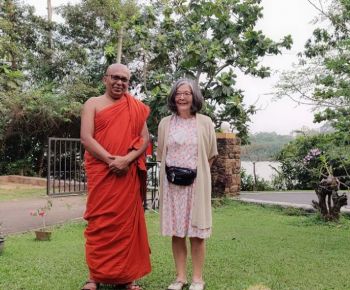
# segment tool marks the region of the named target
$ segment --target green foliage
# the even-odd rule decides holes
[[[240,172],[241,178],[241,191],[253,191],[254,187],[254,179],[252,175],[245,173],[247,172],[243,169],[242,168]]]
[[[236,88],[236,77],[237,70],[262,78],[269,76],[269,68],[260,65],[260,58],[267,54],[280,54],[282,48],[290,48],[291,42],[290,37],[286,37],[279,42],[275,42],[268,38],[260,31],[254,29],[255,24],[262,15],[260,1],[239,2],[235,1],[209,1],[200,0],[191,2],[179,1],[162,1],[145,8],[135,24],[135,36],[131,50],[134,55],[134,62],[138,58],[136,74],[138,81],[142,86],[142,92],[146,95],[146,99],[155,113],[151,115],[150,122],[151,131],[155,132],[155,126],[163,116],[167,113],[164,105],[169,86],[177,79],[183,77],[190,77],[196,79],[199,83],[207,104],[204,112],[212,117],[217,126],[223,121],[227,121],[236,126],[243,141],[247,141],[248,124],[250,120],[249,116],[255,112],[255,107],[245,108],[243,104],[243,92]]]
[[[313,34],[306,43],[304,52],[300,53],[299,66],[283,75],[278,86],[278,96],[288,96],[295,100],[296,95],[302,103],[306,103],[312,105],[316,108],[315,118],[315,122],[328,121],[338,134],[337,138],[342,138],[345,145],[349,143],[350,121],[350,56],[348,52],[350,48],[350,32],[349,27],[350,11],[350,7],[347,0],[332,0],[329,5],[323,6],[321,0],[319,8],[321,25],[314,30]]]
[[[325,10],[321,2],[318,8],[321,13],[322,25],[314,30],[313,34],[305,45],[305,51],[299,54],[300,58],[300,65],[292,72],[288,72],[284,74],[279,85],[278,96],[299,96],[300,102],[312,104],[316,109],[314,120],[319,123],[325,121],[332,126],[334,132],[313,137],[307,136],[301,137],[284,147],[278,159],[282,162],[282,169],[288,188],[313,188],[327,173],[332,173],[341,180],[341,187],[345,189],[350,185],[349,177],[350,164],[349,160],[350,130],[350,71],[349,67],[350,59],[349,52],[350,46],[350,32],[349,28],[350,10],[349,1],[339,0],[332,0]],[[319,149],[321,153],[306,162],[304,158],[314,149]]]
[[[267,181],[264,179],[257,176],[255,182],[253,176],[249,174],[247,174],[245,170],[241,168],[241,191],[270,191],[274,190],[274,189],[269,181]]]
[[[5,63],[0,66],[0,87],[1,91],[6,92],[4,91],[10,92],[15,90],[21,86],[24,79],[23,73],[20,71],[15,69],[11,69],[11,67],[7,64]]]
[[[281,164],[281,169],[287,189],[314,189],[320,180],[328,175],[331,169],[333,174],[339,178],[342,183],[342,188],[347,188],[350,184],[350,178],[349,174],[350,166],[350,147],[339,142],[337,133],[330,133],[311,136],[300,136],[285,146],[279,154],[277,159]]]
[[[260,64],[262,57],[268,54],[279,54],[283,48],[290,48],[292,41],[288,35],[276,43],[254,28],[258,19],[262,17],[262,8],[259,0],[247,1],[152,1],[148,4],[131,1],[109,0],[87,0],[75,5],[68,4],[57,9],[64,21],[60,23],[51,22],[35,15],[33,7],[27,6],[16,0],[3,0],[0,5],[0,167],[2,173],[21,172],[43,175],[43,154],[46,141],[49,136],[64,137],[77,137],[79,133],[79,116],[81,104],[90,97],[100,95],[104,90],[101,79],[107,66],[116,60],[118,54],[117,49],[122,41],[122,62],[129,65],[133,73],[130,90],[152,107],[149,122],[150,131],[154,134],[161,118],[169,113],[166,106],[166,97],[173,82],[180,77],[191,77],[199,82],[207,104],[203,112],[211,116],[217,125],[226,120],[238,127],[240,137],[246,142],[250,117],[255,111],[254,107],[245,108],[243,103],[244,93],[237,88],[236,79],[237,71],[263,78],[269,76],[269,69]]]
[[[44,157],[45,146],[48,136],[79,136],[79,128],[77,118],[80,112],[81,104],[69,98],[52,93],[50,90],[41,89],[12,94],[2,95],[2,101],[3,107],[0,107],[0,113],[4,116],[2,121],[4,125],[2,128],[1,142],[0,169],[2,174],[17,174],[34,175],[43,173]]]
[[[276,191],[283,191],[293,189],[293,185],[291,184],[289,179],[285,177],[285,175],[283,171],[276,171],[276,172],[272,177],[271,183],[271,187]]]
[[[96,95],[97,90],[91,87],[90,77],[78,76],[77,72],[82,72],[78,66],[83,60],[84,54],[58,32],[58,26],[34,15],[34,11],[32,7],[24,5],[18,1],[7,0],[1,3],[0,18],[0,117],[0,174],[15,174],[38,175],[43,174],[44,157],[45,145],[49,136],[78,136],[80,108],[82,102],[92,95]],[[50,46],[53,40],[55,46]]]
[[[303,216],[310,215],[310,213],[305,210],[306,209],[291,207],[285,207],[287,208],[283,208],[282,213],[288,216]]]
[[[249,135],[249,140],[250,144],[242,146],[241,160],[246,161],[260,161],[275,160],[276,156],[283,146],[284,145],[293,139],[293,137],[289,135],[280,135],[274,132],[263,132]]]

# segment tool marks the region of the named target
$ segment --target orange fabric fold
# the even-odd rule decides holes
[[[88,196],[86,209],[84,217],[89,223],[85,231],[86,245],[86,259],[90,274],[90,278],[98,282],[111,283],[127,283],[142,277],[151,271],[149,246],[142,202],[141,193],[144,181],[140,176],[140,172],[145,172],[145,158],[143,154],[139,159],[131,164],[127,174],[120,177],[111,172],[106,164],[85,152],[85,163],[88,180]],[[131,150],[141,148],[143,140],[140,136],[143,126],[149,114],[149,108],[129,94],[125,94],[121,100],[97,113],[95,117],[95,139],[112,155],[125,155]]]

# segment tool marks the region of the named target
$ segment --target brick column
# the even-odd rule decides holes
[[[217,197],[232,196],[239,195],[240,189],[240,169],[241,165],[240,156],[240,142],[241,144],[240,138],[236,137],[234,133],[216,133],[217,139],[218,151],[219,155],[213,165],[211,170],[212,174],[212,197]]]

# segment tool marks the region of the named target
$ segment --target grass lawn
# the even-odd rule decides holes
[[[214,221],[213,236],[208,240],[206,265],[204,277],[207,283],[207,290],[223,290],[246,289],[254,285],[263,285],[272,289],[306,289],[311,290],[350,289],[350,219],[343,217],[338,225],[320,223],[315,215],[302,216],[298,210],[284,210],[230,201],[214,209]],[[34,290],[77,290],[86,278],[87,272],[84,257],[84,246],[83,231],[86,224],[82,222],[68,224],[54,229],[53,237],[50,242],[35,242],[33,233],[10,236],[7,239],[4,252],[0,259],[0,289],[13,290],[19,289]],[[154,213],[146,213],[152,252],[152,273],[140,281],[145,290],[164,290],[174,277],[173,264],[169,238],[160,237],[158,230],[159,216]]]
[[[35,187],[27,185],[14,185],[8,184],[6,185],[0,184],[0,201],[16,200],[17,199],[22,198],[26,198],[41,197],[46,195],[46,188],[42,187]]]

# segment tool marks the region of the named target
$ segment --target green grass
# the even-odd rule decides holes
[[[0,201],[16,200],[17,199],[26,198],[41,197],[46,195],[46,188],[32,188],[28,187],[28,188],[24,187],[6,188],[2,188],[0,185]]]
[[[349,271],[350,235],[350,219],[343,217],[339,224],[323,223],[316,215],[295,211],[287,211],[279,208],[246,204],[234,201],[225,201],[221,206],[213,209],[214,224],[213,233],[207,244],[207,254],[204,277],[207,283],[207,290],[226,290],[245,289],[254,285],[264,285],[272,289],[303,289],[311,290],[350,289]],[[87,272],[84,256],[84,246],[83,231],[85,226],[83,222],[69,224],[55,228],[50,242],[38,242],[34,240],[34,233],[11,236],[7,238],[5,250],[0,259],[0,289],[15,290],[19,289],[34,290],[58,289],[71,290],[78,289],[86,278]],[[174,269],[169,238],[160,237],[158,230],[159,216],[154,213],[147,213],[147,220],[152,253],[152,273],[140,281],[145,290],[164,290],[174,277]]]

